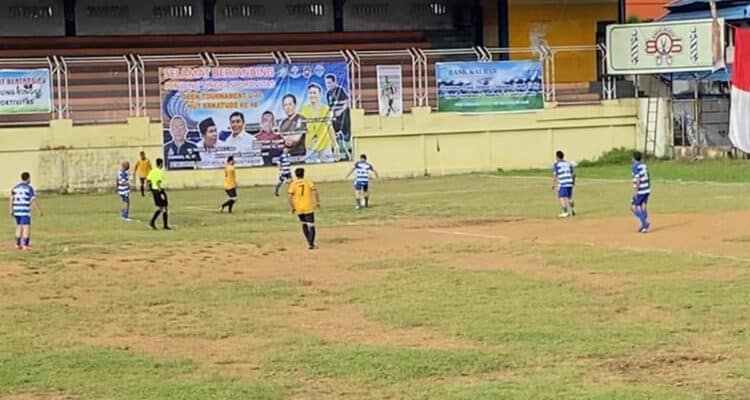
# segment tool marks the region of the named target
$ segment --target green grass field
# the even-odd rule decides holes
[[[242,188],[235,215],[216,214],[224,193],[220,190],[170,191],[172,232],[150,232],[145,222],[152,210],[150,201],[134,195],[133,216],[142,222],[120,223],[116,195],[45,195],[40,198],[46,215],[34,219],[31,254],[12,250],[12,220],[0,224],[8,243],[0,248],[0,399],[490,399],[746,399],[750,390],[750,247],[748,164],[742,162],[678,163],[650,163],[654,186],[651,208],[655,229],[647,235],[636,234],[636,219],[627,213],[630,188],[627,164],[579,168],[576,196],[580,216],[560,221],[547,170],[373,182],[373,208],[355,213],[349,183],[319,184],[323,206],[317,217],[321,250],[309,252],[284,199],[273,197],[271,187]]]

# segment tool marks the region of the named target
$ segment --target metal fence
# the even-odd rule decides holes
[[[49,68],[52,76],[53,105],[51,114],[0,117],[0,125],[27,125],[47,123],[51,119],[71,119],[77,124],[122,122],[131,117],[146,117],[159,121],[161,117],[158,68],[170,66],[232,66],[256,64],[304,62],[341,59],[349,65],[350,96],[353,107],[364,109],[366,113],[378,113],[378,100],[376,70],[377,65],[398,65],[402,66],[404,107],[405,111],[412,107],[436,107],[435,62],[470,61],[486,62],[510,58],[539,60],[543,67],[543,97],[546,102],[557,101],[557,75],[556,66],[558,57],[575,52],[589,52],[601,56],[596,60],[601,60],[601,98],[608,99],[617,97],[614,79],[606,75],[604,62],[606,51],[605,45],[549,47],[545,42],[536,47],[520,48],[495,48],[479,47],[452,49],[410,49],[367,51],[343,50],[336,52],[294,52],[276,51],[264,53],[220,54],[207,52],[192,54],[149,56],[130,54],[114,57],[51,57],[28,59],[0,59],[0,68],[19,68],[42,67]]]

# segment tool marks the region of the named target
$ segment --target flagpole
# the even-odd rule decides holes
[[[723,39],[723,28],[719,23],[717,12],[716,0],[709,0],[710,11],[712,20],[711,40],[712,54],[712,73],[727,67],[724,58],[724,51],[725,45]]]

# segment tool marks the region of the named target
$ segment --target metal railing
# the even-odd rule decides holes
[[[466,61],[489,62],[501,58],[536,59],[542,63],[542,76],[543,97],[545,102],[554,102],[557,98],[556,55],[571,52],[597,52],[601,55],[602,81],[601,99],[612,99],[617,97],[615,79],[606,75],[606,46],[602,44],[586,46],[566,46],[550,47],[545,43],[541,43],[536,47],[512,48],[496,48],[478,47],[451,49],[425,49],[413,48],[393,50],[379,50],[359,51],[348,49],[332,52],[287,52],[282,50],[260,53],[232,53],[224,54],[209,52],[186,54],[152,56],[135,54],[127,54],[115,57],[57,57],[18,59],[0,59],[0,68],[40,66],[50,69],[52,81],[52,119],[72,119],[76,123],[94,123],[123,121],[128,117],[149,117],[155,120],[161,120],[161,109],[152,107],[156,102],[151,100],[158,98],[160,79],[157,68],[172,66],[214,66],[264,64],[280,64],[334,60],[344,60],[348,67],[350,96],[352,107],[361,108],[368,112],[376,112],[377,94],[374,69],[377,65],[396,64],[402,66],[404,98],[413,107],[429,107],[435,103],[435,62]],[[112,112],[110,117],[103,111],[104,118],[79,118],[78,111],[89,117],[86,106],[76,105],[81,102],[80,89],[71,100],[71,87],[94,84],[77,81],[75,71],[78,67],[89,71],[108,68],[120,70],[127,75],[123,82],[123,95],[127,89],[128,104],[119,112]],[[102,109],[106,104],[93,104],[92,109]],[[5,123],[0,118],[0,125]]]

